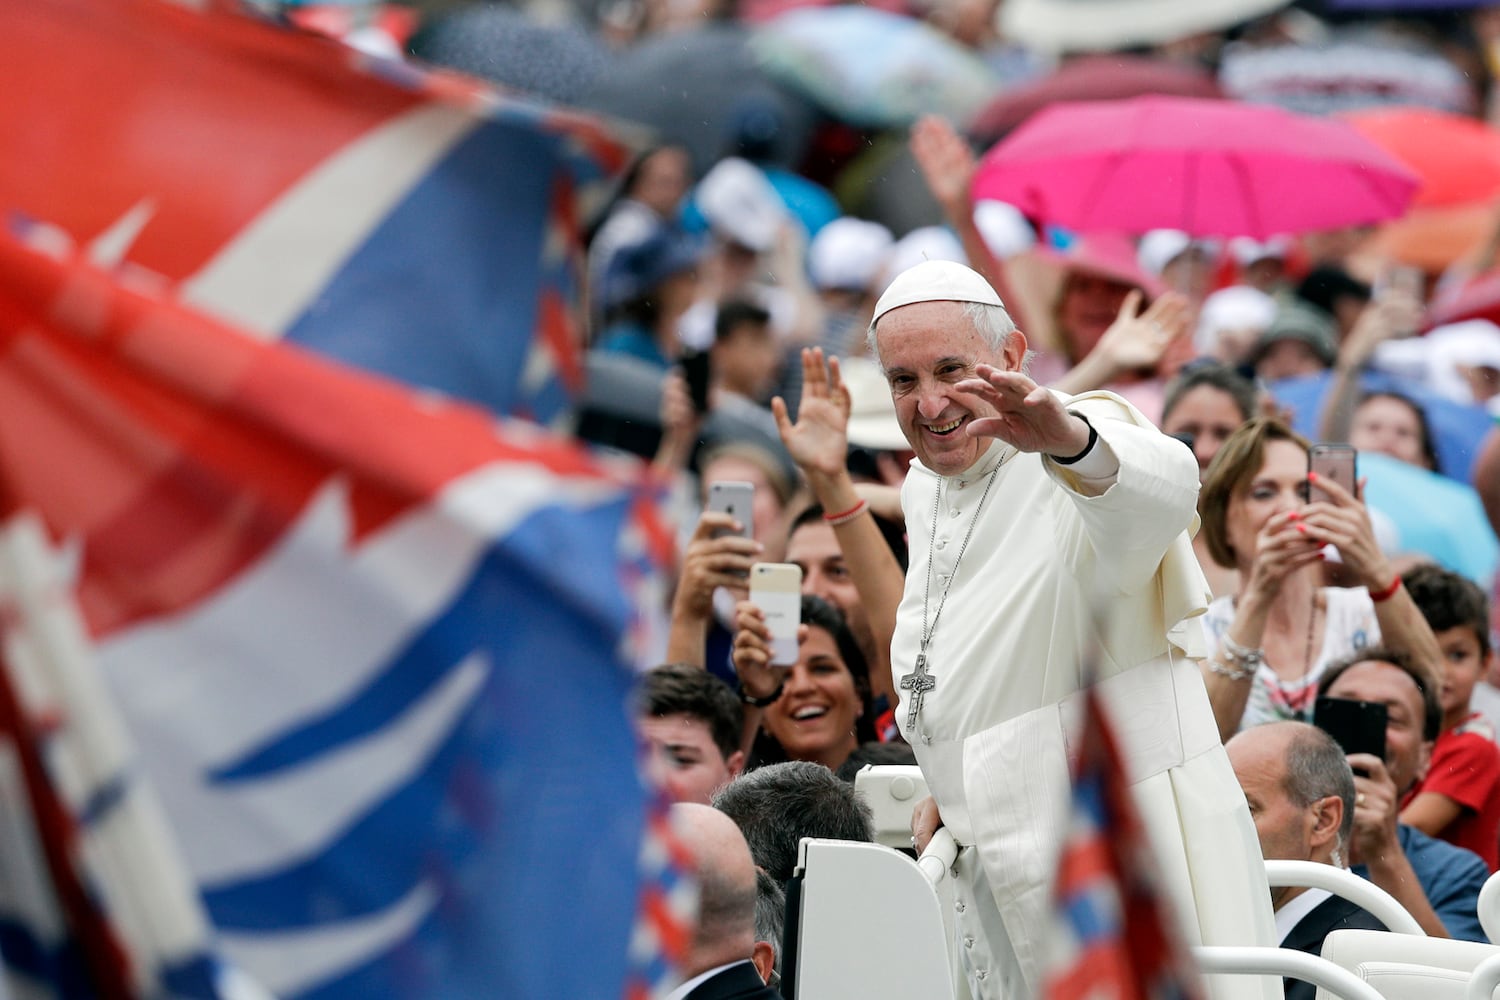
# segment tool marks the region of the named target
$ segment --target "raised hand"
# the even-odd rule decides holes
[[[1270,517],[1257,535],[1256,551],[1246,588],[1269,600],[1275,596],[1288,576],[1304,566],[1319,562],[1322,557],[1322,542],[1310,533],[1303,522],[1301,511],[1284,511]]]
[[[731,658],[743,692],[753,698],[765,698],[781,686],[790,670],[790,665],[776,665],[771,662],[771,636],[760,608],[746,599],[736,604],[735,623],[735,636],[731,651]],[[808,625],[798,625],[798,642],[800,647],[808,632]]]
[[[1035,382],[1022,372],[998,368],[982,363],[975,366],[974,375],[955,384],[956,390],[979,398],[996,412],[995,416],[975,418],[965,430],[972,437],[993,437],[1009,443],[1021,451],[1064,456],[1080,453],[1090,440],[1088,426],[1066,410],[1058,396]]]
[[[757,541],[728,533],[743,527],[728,514],[710,511],[702,514],[686,549],[674,604],[674,613],[697,618],[706,616],[711,612],[713,591],[718,587],[725,587],[738,598],[744,598],[748,593],[747,579],[750,569],[760,556],[763,547]]]
[[[1175,341],[1186,333],[1191,310],[1188,300],[1176,292],[1167,292],[1158,297],[1144,312],[1139,311],[1142,298],[1141,291],[1133,290],[1126,297],[1115,320],[1102,336],[1095,348],[1107,357],[1116,371],[1155,367]]]
[[[772,399],[772,409],[782,441],[793,459],[810,477],[819,474],[829,478],[844,469],[847,456],[847,427],[851,406],[850,395],[840,376],[838,358],[829,358],[826,364],[821,348],[804,348],[801,355],[803,370],[803,385],[797,421],[791,422],[784,400],[780,397]]]
[[[909,148],[933,197],[950,215],[968,212],[971,185],[976,168],[976,162],[972,149],[947,120],[935,115],[926,115],[917,121],[910,132]]]
[[[1310,535],[1323,543],[1333,544],[1338,550],[1345,565],[1360,583],[1374,592],[1384,588],[1394,576],[1394,569],[1376,542],[1373,527],[1364,503],[1334,480],[1309,473],[1309,482],[1323,493],[1324,499],[1314,500],[1307,506],[1303,520]]]

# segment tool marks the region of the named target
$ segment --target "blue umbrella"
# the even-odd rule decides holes
[[[978,55],[922,21],[873,8],[851,5],[796,9],[759,26],[751,44],[768,73],[807,94],[837,118],[855,126],[879,128],[907,126],[923,113],[935,112],[956,121],[967,121],[998,91],[999,81]]]
[[[1391,553],[1423,553],[1450,570],[1469,577],[1487,589],[1493,583],[1500,556],[1500,543],[1489,524],[1474,488],[1382,454],[1364,453],[1358,456],[1358,473],[1367,479],[1365,497],[1368,507],[1389,519],[1397,534]]]
[[[1439,472],[1464,484],[1470,483],[1470,468],[1494,419],[1481,407],[1456,403],[1433,393],[1418,383],[1377,372],[1369,372],[1362,377],[1361,384],[1366,391],[1394,391],[1410,398],[1423,408],[1433,437],[1439,462]],[[1294,429],[1308,437],[1316,440],[1330,376],[1323,375],[1283,380],[1270,384],[1269,389],[1278,402],[1292,411]]]

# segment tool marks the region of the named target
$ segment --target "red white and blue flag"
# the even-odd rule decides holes
[[[1120,754],[1096,689],[1092,685],[1085,690],[1080,751],[1074,769],[1071,809],[1058,869],[1049,969],[1044,988],[1047,1000],[1193,1000],[1201,996],[1197,974],[1178,939],[1170,902],[1156,880],[1157,863],[1130,794]]]
[[[36,0],[0,5],[0,36],[8,40],[0,126],[7,152],[0,160],[0,207],[60,227],[100,261],[142,267],[173,283],[183,301],[260,336],[298,343],[371,371],[548,424],[564,414],[579,381],[578,199],[621,167],[629,152],[595,119],[498,93],[451,74],[430,74],[229,10],[229,0]]]
[[[214,954],[280,998],[565,996],[614,998],[653,989],[671,973],[662,957],[681,939],[685,890],[640,783],[628,705],[633,666],[652,643],[671,540],[637,464],[614,465],[509,414],[563,414],[576,366],[573,205],[579,185],[615,166],[621,149],[592,123],[365,58],[334,43],[219,10],[151,0],[43,0],[0,7],[13,81],[0,107],[9,150],[0,165],[0,312],[0,475],[12,509],[34,510],[75,561],[76,599],[106,685],[202,900]],[[97,979],[132,953],[108,927],[131,916],[99,906],[103,929],[32,919],[37,909],[0,890],[0,958],[22,996],[134,995]],[[109,796],[52,819],[88,831],[111,814]],[[11,716],[9,741],[47,740],[48,721]],[[80,885],[99,877],[83,857]],[[177,983],[175,996],[212,995]]]

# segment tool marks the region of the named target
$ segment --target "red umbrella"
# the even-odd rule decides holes
[[[1500,132],[1473,118],[1413,107],[1400,107],[1354,112],[1344,116],[1357,130],[1411,168],[1421,180],[1413,208],[1435,208],[1489,201],[1500,195]]]
[[[1472,278],[1456,289],[1438,296],[1428,309],[1427,326],[1433,328],[1472,319],[1483,319],[1500,324],[1500,272],[1492,271]]]
[[[1117,55],[1077,57],[1066,62],[1054,72],[998,96],[975,116],[967,131],[977,141],[990,145],[1038,111],[1058,101],[1117,100],[1149,94],[1168,94],[1187,97],[1216,98],[1222,95],[1216,79],[1204,69],[1145,57]]]
[[[1148,96],[1121,101],[1058,104],[1039,113],[985,154],[974,182],[974,197],[1008,201],[1035,218],[1081,231],[1179,229],[1200,236],[1250,236],[1258,238],[1375,222],[1401,215],[1411,200],[1419,181],[1409,169],[1342,121],[1305,117],[1273,107],[1179,97]]]

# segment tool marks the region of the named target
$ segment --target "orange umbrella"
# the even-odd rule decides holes
[[[1344,116],[1357,130],[1410,167],[1422,180],[1411,208],[1417,209],[1450,207],[1488,201],[1500,196],[1500,132],[1475,119],[1422,108],[1392,107],[1350,113]]]

